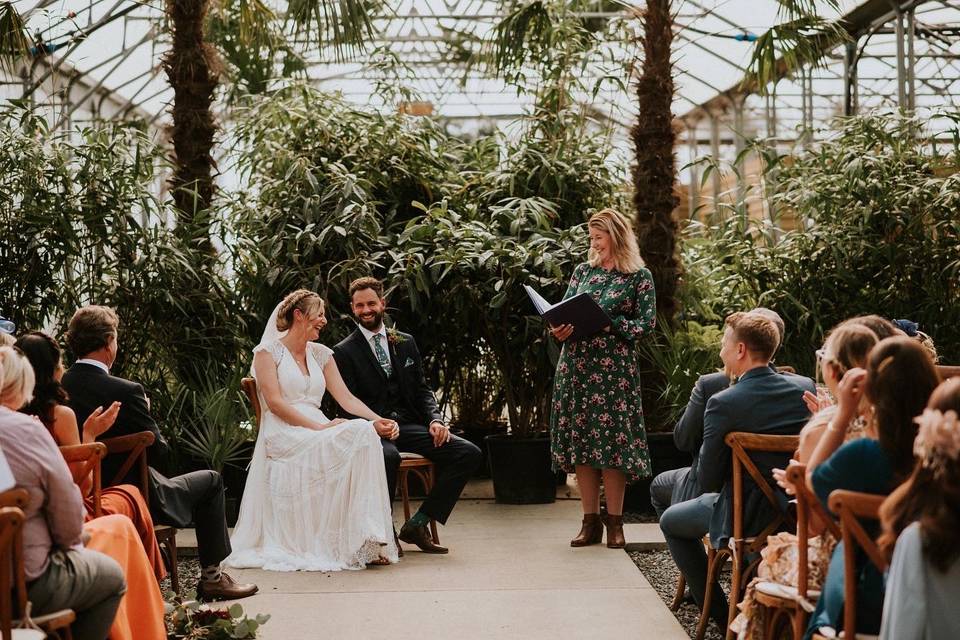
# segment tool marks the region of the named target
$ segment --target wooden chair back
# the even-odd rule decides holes
[[[91,478],[89,489],[84,494],[84,499],[92,499],[94,516],[99,518],[102,514],[101,501],[102,482],[101,477],[101,460],[106,456],[107,448],[103,443],[96,442],[87,444],[61,446],[60,450],[71,472],[74,482],[83,490],[88,478]]]
[[[952,365],[937,365],[936,368],[941,378],[941,379],[945,380],[949,378],[960,376],[960,366]]]
[[[14,507],[25,510],[29,502],[29,495],[28,491],[24,489],[15,488],[0,493],[0,507]]]
[[[261,417],[261,406],[257,391],[257,387],[255,379],[251,377],[246,377],[241,380],[241,386],[243,391],[247,397],[254,411],[258,426],[260,425]]]
[[[771,485],[772,479],[765,478],[750,457],[751,452],[781,453],[792,454],[799,447],[799,436],[789,435],[769,435],[741,432],[731,432],[724,438],[732,453],[733,515],[733,539],[738,542],[745,541],[743,516],[744,472],[752,479],[769,503],[779,513],[755,538],[748,551],[756,551],[765,544],[767,536],[773,534],[784,524],[794,524],[793,516],[783,511]]]
[[[149,506],[149,470],[146,450],[155,442],[155,435],[147,430],[133,434],[101,440],[106,447],[108,455],[121,454],[125,453],[127,456],[123,463],[109,483],[110,486],[122,483],[132,469],[137,465],[137,483],[145,501]]]
[[[822,506],[806,485],[806,465],[793,462],[787,467],[786,474],[787,480],[792,483],[796,490],[798,553],[798,564],[797,587],[798,595],[804,599],[808,598],[809,564],[808,543],[811,537],[811,529],[815,521],[822,523],[827,531],[838,539],[842,536],[838,525]]]
[[[850,638],[855,637],[857,607],[856,606],[858,581],[856,559],[856,548],[862,549],[869,560],[882,572],[887,568],[887,562],[873,538],[865,530],[861,521],[865,519],[879,520],[879,508],[887,496],[854,492],[843,490],[834,490],[829,497],[829,508],[839,516],[841,535],[844,547],[844,636]]]
[[[14,616],[14,596],[17,598],[18,611],[22,612],[25,606],[26,588],[22,563],[22,558],[18,552],[17,546],[20,542],[20,534],[25,518],[23,511],[16,507],[1,507],[0,512],[0,628],[3,640],[11,640]]]

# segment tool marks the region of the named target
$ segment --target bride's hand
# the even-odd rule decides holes
[[[382,438],[386,438],[390,440],[395,440],[399,435],[399,425],[393,420],[381,418],[372,422],[376,431]]]

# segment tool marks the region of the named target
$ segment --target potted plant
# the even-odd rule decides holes
[[[560,231],[552,227],[557,214],[551,202],[538,197],[506,199],[490,207],[488,220],[469,219],[449,209],[445,202],[425,208],[426,216],[410,225],[399,240],[402,247],[414,239],[430,238],[433,250],[428,264],[417,262],[402,273],[409,282],[424,278],[423,273],[433,274],[433,297],[443,299],[446,321],[478,334],[502,392],[508,420],[508,434],[485,436],[496,501],[517,504],[551,502],[555,499],[556,477],[551,468],[547,431],[554,369],[559,352],[522,288],[523,283],[536,286],[546,297],[559,298],[563,294],[569,273],[582,258],[586,245],[583,225]]]

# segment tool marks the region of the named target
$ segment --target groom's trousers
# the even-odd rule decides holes
[[[439,447],[435,446],[427,426],[416,424],[400,423],[400,436],[394,441],[382,439],[388,486],[391,499],[395,496],[398,472],[401,461],[400,452],[416,453],[432,461],[436,468],[434,486],[420,508],[424,514],[441,523],[445,524],[470,476],[479,468],[482,459],[479,447],[464,439],[452,434],[448,442]]]

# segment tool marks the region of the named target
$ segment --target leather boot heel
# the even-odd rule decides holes
[[[607,548],[620,549],[625,548],[625,540],[623,528],[623,520],[622,516],[617,516],[607,515],[606,519],[607,543]]]
[[[599,514],[585,514],[583,518],[582,525],[580,532],[575,538],[570,541],[570,547],[580,547],[598,544],[602,541],[603,527],[601,519]]]

